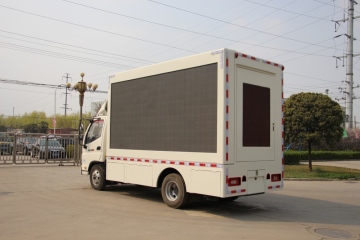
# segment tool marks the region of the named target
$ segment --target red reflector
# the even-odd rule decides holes
[[[272,174],[271,177],[271,182],[276,182],[281,181],[281,174]]]
[[[228,181],[228,186],[236,186],[241,185],[241,181],[239,176],[238,178],[229,178]]]

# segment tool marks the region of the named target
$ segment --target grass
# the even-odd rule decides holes
[[[339,179],[343,180],[350,179],[355,179],[360,180],[360,170],[337,167],[327,166],[314,166],[313,164],[313,172],[310,172],[309,169],[308,165],[285,165],[285,178],[314,178],[335,179]]]

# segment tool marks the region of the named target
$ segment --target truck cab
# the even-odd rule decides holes
[[[106,121],[107,117],[106,114],[106,110],[107,102],[105,102],[97,114],[94,118],[90,120],[90,123],[88,127],[82,140],[82,154],[81,161],[82,159],[81,168],[81,175],[89,175],[91,169],[94,164],[105,163],[106,149]]]

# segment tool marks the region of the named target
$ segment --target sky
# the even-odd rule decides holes
[[[85,92],[84,112],[91,111],[91,103],[106,100],[109,83],[109,76],[115,73],[139,67],[226,47],[233,50],[284,65],[284,97],[288,99],[293,93],[308,92],[327,93],[333,100],[339,99],[339,104],[344,107],[345,103],[341,98],[345,96],[340,90],[346,87],[346,58],[342,58],[347,50],[347,21],[336,25],[333,20],[340,20],[347,17],[348,0],[184,0],[180,1],[168,0],[32,0],[0,0],[0,115],[9,116],[17,116],[34,111],[44,111],[50,118],[55,112],[64,114],[65,94],[63,87],[56,88],[46,87],[47,84],[58,86],[66,84],[66,80],[73,85],[81,80],[80,73],[85,73],[84,81],[98,84],[100,92]],[[69,90],[67,114],[79,112],[78,92]],[[354,54],[360,53],[360,17],[354,21],[354,37],[359,39],[354,42]],[[360,84],[360,56],[353,58],[354,87]],[[354,99],[354,116],[360,121],[360,99]],[[360,16],[360,6],[355,4],[355,16]],[[354,88],[354,96],[360,98],[360,88]]]

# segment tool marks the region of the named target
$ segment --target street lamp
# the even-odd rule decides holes
[[[92,83],[87,83],[83,81],[84,73],[81,73],[80,75],[82,79],[77,83],[74,85],[73,89],[79,92],[79,96],[80,114],[80,118],[79,127],[81,126],[82,122],[82,110],[84,99],[84,94],[86,91],[95,92],[98,86],[97,84],[92,85]],[[79,130],[79,134],[81,134],[80,132]],[[80,128],[79,129],[80,131]]]

